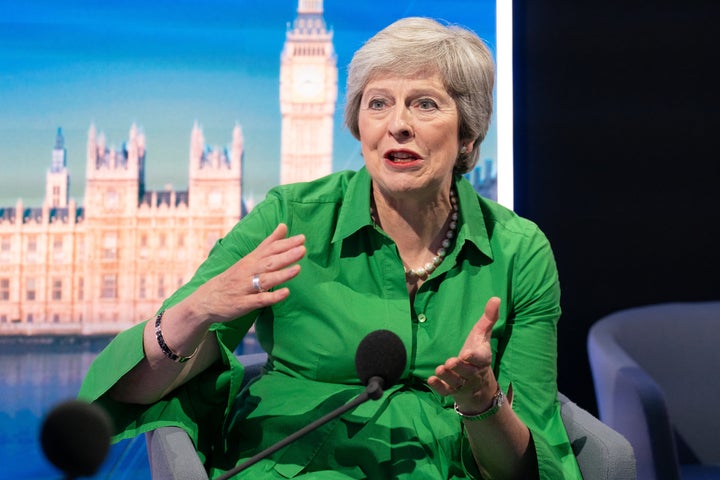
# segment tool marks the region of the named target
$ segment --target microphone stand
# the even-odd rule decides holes
[[[260,452],[249,459],[220,476],[215,480],[227,480],[266,457],[267,457],[303,436],[370,399],[377,400],[382,396],[384,380],[381,377],[373,376],[369,380],[365,390],[351,401],[332,411],[320,418],[273,445]]]

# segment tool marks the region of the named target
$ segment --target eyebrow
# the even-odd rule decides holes
[[[414,88],[408,91],[408,97],[414,97],[426,95],[444,95],[450,98],[452,98],[450,94],[446,90],[440,88],[432,87],[420,87],[418,88]],[[381,94],[390,95],[390,89],[383,87],[371,87],[363,91],[363,97],[368,94]]]

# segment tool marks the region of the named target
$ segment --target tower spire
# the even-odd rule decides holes
[[[61,127],[57,128],[54,147],[52,153],[52,159],[50,168],[47,173],[46,178],[46,186],[45,205],[50,208],[66,207],[68,203],[69,189],[69,173],[67,169],[67,154]]]
[[[62,133],[62,128],[58,126],[57,130],[54,149],[53,149],[51,169],[52,172],[58,172],[65,168],[67,164],[66,161],[66,150],[64,144],[64,137]]]
[[[322,15],[323,11],[323,0],[299,0],[298,10],[298,14],[318,14]]]

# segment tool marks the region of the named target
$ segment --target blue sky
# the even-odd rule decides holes
[[[187,187],[190,132],[195,120],[203,127],[206,142],[217,147],[229,144],[234,123],[242,125],[245,138],[245,195],[259,199],[278,182],[280,149],[279,64],[287,24],[295,18],[298,0],[104,0],[0,0],[0,206],[11,206],[21,197],[27,206],[40,206],[44,193],[45,172],[49,166],[57,128],[63,128],[71,177],[71,196],[83,203],[87,133],[91,123],[106,135],[108,144],[120,147],[134,121],[145,133],[147,141],[146,182],[148,189],[159,189],[169,183],[179,190]],[[353,52],[372,34],[398,18],[414,15],[433,17],[469,27],[495,49],[495,0],[416,0],[368,1],[324,0],[326,25],[333,30],[339,71],[339,99],[335,123],[334,170],[361,167],[358,144],[342,125],[345,71]],[[481,158],[496,157],[494,138],[488,138],[481,151]]]

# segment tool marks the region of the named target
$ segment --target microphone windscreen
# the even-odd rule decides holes
[[[356,352],[355,363],[358,377],[365,386],[371,377],[381,377],[384,381],[384,388],[388,388],[397,382],[405,368],[407,357],[404,345],[399,337],[394,333],[388,330],[377,330],[368,334],[360,343]]]
[[[40,440],[43,451],[50,462],[65,473],[71,478],[94,475],[103,462],[110,448],[110,441],[113,430],[111,420],[105,411],[97,405],[77,400],[69,400],[55,406],[47,415],[41,427]]]

